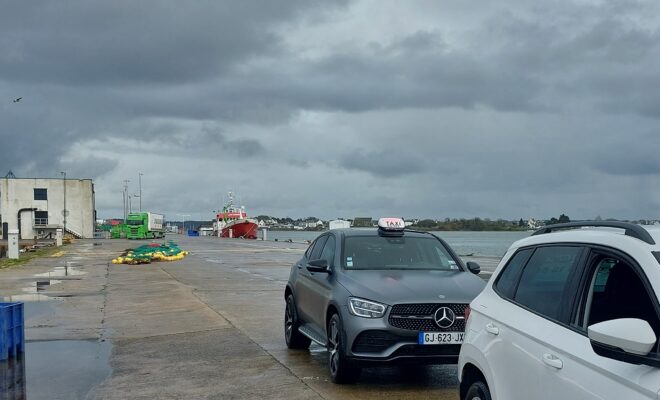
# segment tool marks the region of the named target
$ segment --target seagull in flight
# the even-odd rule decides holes
[[[21,101],[22,99],[22,97],[20,97],[15,99],[14,98],[13,103],[17,103]]]

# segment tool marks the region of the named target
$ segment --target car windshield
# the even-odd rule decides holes
[[[459,270],[460,268],[457,263],[449,253],[442,242],[433,237],[392,237],[370,236],[357,236],[353,237],[346,237],[344,242],[343,267],[350,270],[379,270],[383,269],[392,270]]]
[[[127,223],[129,225],[142,225],[143,223],[144,222],[140,219],[141,220],[128,220]]]

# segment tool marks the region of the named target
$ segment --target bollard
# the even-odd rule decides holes
[[[56,246],[58,247],[62,246],[63,238],[63,233],[62,228],[57,228],[56,231]]]
[[[265,241],[267,240],[267,227],[266,229],[265,227],[261,229],[262,233],[262,240]]]
[[[229,229],[229,238],[233,238],[233,229]]]
[[[9,259],[19,259],[19,231],[16,229],[9,229],[8,232],[8,251],[7,255]]]

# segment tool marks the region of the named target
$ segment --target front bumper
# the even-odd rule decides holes
[[[349,313],[345,306],[342,310],[342,316],[347,342],[347,356],[353,360],[365,364],[394,363],[404,363],[408,362],[432,364],[457,364],[461,344],[431,345],[418,345],[418,331],[397,328],[392,326],[388,323],[388,315],[382,318],[372,319],[357,317]]]

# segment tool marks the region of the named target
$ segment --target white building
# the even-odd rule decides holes
[[[537,220],[533,218],[529,218],[527,222],[528,228],[531,229],[538,229],[544,226],[544,221],[540,220]]]
[[[350,221],[343,220],[337,219],[339,220],[333,220],[329,222],[329,229],[335,229],[350,228]]]
[[[91,179],[65,179],[33,178],[29,179],[7,178],[0,178],[0,217],[2,229],[2,237],[6,239],[7,231],[11,229],[19,229],[21,239],[30,239],[54,236],[55,229],[64,227],[66,221],[66,232],[78,238],[94,238],[96,214],[94,185]],[[67,211],[65,221],[65,207]]]
[[[200,236],[213,236],[214,230],[215,229],[211,226],[205,226],[199,228],[199,232]]]

